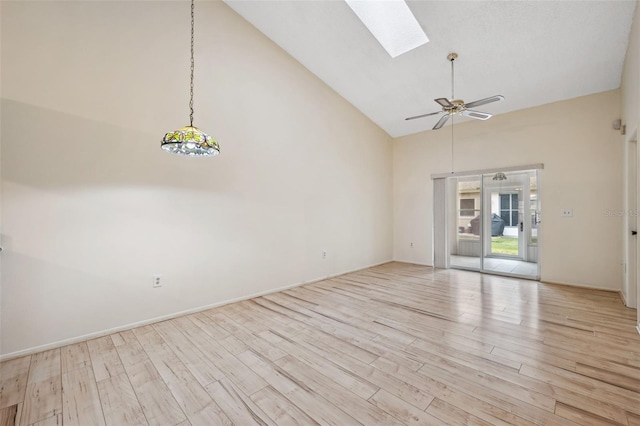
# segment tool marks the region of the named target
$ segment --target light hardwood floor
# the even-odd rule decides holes
[[[4,362],[0,366],[0,425],[252,425],[406,425],[605,424],[640,425],[640,337],[634,329],[635,310],[624,308],[617,294],[451,270],[440,270],[408,264],[393,263],[215,309]]]

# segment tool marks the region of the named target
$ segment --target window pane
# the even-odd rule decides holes
[[[511,226],[510,221],[510,216],[509,211],[501,211],[501,217],[504,221],[505,222],[505,226]]]
[[[512,218],[511,222],[511,226],[517,226],[519,225],[518,220],[518,212],[516,211],[512,211],[511,214],[511,218]]]
[[[473,216],[474,216],[475,206],[475,199],[460,199],[460,216],[468,217]]]
[[[511,194],[511,208],[517,210],[518,208],[518,194]]]

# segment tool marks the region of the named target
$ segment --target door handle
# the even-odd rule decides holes
[[[637,235],[637,231],[631,231],[631,235],[633,236]]]
[[[520,222],[520,231],[523,232],[523,222]]]

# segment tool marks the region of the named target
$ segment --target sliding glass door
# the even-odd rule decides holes
[[[449,196],[455,200],[455,209],[450,209],[449,223],[453,224],[449,232],[449,263],[453,268],[470,269],[493,273],[535,278],[539,278],[538,255],[538,226],[540,222],[540,212],[537,170],[488,173],[478,175],[449,178]]]

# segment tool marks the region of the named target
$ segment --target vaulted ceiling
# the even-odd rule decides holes
[[[471,1],[406,1],[431,42],[392,59],[342,0],[226,0],[226,3],[387,132],[394,137],[431,129],[439,117],[435,116],[405,122],[406,117],[440,110],[434,98],[451,97],[450,63],[445,59],[451,51],[460,54],[455,63],[455,97],[468,102],[494,95],[503,95],[506,100],[475,108],[494,115],[617,88],[620,86],[622,71],[635,4],[635,0],[536,0],[514,1],[481,0]]]

